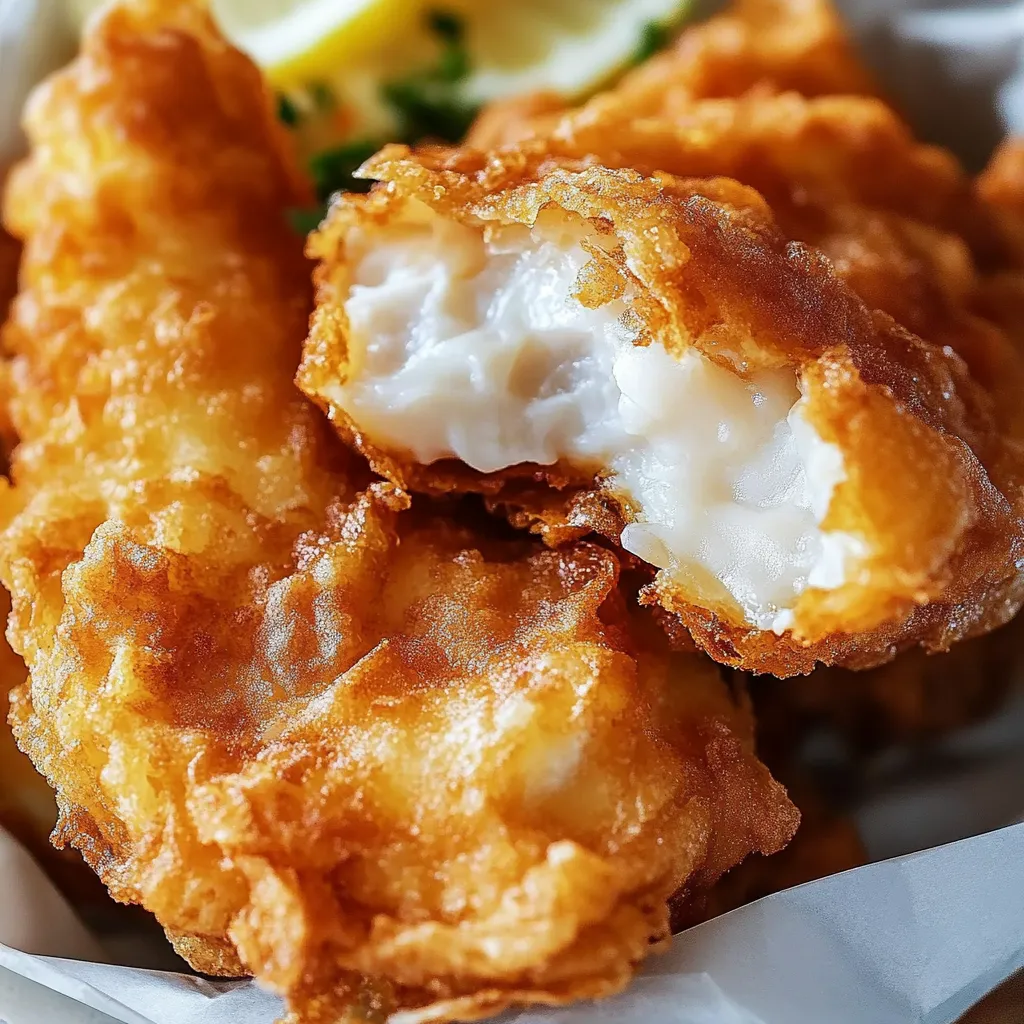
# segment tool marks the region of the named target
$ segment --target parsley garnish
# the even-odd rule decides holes
[[[286,94],[280,93],[277,96],[277,112],[279,120],[289,127],[295,126],[300,121],[300,111],[292,100]]]
[[[338,191],[361,192],[368,191],[372,183],[368,181],[354,178],[352,174],[381,147],[377,141],[368,139],[358,139],[317,153],[310,159],[309,167],[318,199],[325,203],[333,193]]]
[[[670,38],[669,28],[664,24],[653,20],[645,23],[642,27],[637,45],[630,59],[630,64],[635,66],[643,63],[666,46]]]
[[[293,208],[288,211],[289,220],[294,230],[305,235],[316,229],[326,214],[329,197],[338,191],[357,192],[367,192],[372,185],[371,181],[354,178],[353,174],[359,166],[380,148],[381,144],[374,140],[363,139],[352,141],[317,153],[309,161],[309,171],[313,181],[319,206],[312,209]]]
[[[410,144],[425,138],[448,142],[457,142],[465,135],[477,114],[476,106],[466,103],[441,84],[411,78],[386,84],[383,89],[384,98],[394,110],[399,122],[399,137]]]
[[[395,113],[399,126],[399,134],[403,141],[414,143],[426,138],[452,142],[459,141],[466,133],[478,110],[477,106],[464,100],[459,86],[469,73],[471,66],[465,43],[465,31],[462,19],[450,12],[438,10],[427,13],[427,25],[443,45],[436,65],[383,84],[382,96]]]
[[[336,98],[330,86],[323,82],[312,82],[308,87],[308,91],[316,109],[323,111],[329,111],[334,109],[336,105]]]
[[[313,209],[291,208],[286,211],[287,218],[292,228],[297,234],[305,236],[316,230],[326,214],[326,204]]]
[[[462,98],[460,87],[472,68],[465,42],[465,25],[459,15],[443,10],[434,10],[427,13],[427,25],[442,46],[435,65],[383,84],[381,88],[382,97],[392,109],[398,123],[397,139],[412,144],[427,139],[456,142],[464,136],[477,113],[477,106]],[[330,196],[338,191],[367,192],[373,182],[352,178],[353,172],[382,146],[385,140],[359,139],[317,153],[310,160],[309,167],[320,206],[313,210],[295,209],[288,211],[293,229],[304,235],[315,229],[324,217]],[[318,110],[330,110],[336,101],[329,87],[321,82],[309,85],[310,96]],[[299,111],[283,95],[279,100],[279,115],[286,124],[294,125],[300,116]]]
[[[442,10],[432,10],[427,12],[427,24],[430,30],[441,39],[447,42],[461,45],[464,33],[464,28],[461,18],[453,12]]]

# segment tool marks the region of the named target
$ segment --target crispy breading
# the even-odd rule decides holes
[[[759,193],[727,179],[686,179],[605,168],[552,155],[541,141],[494,153],[387,148],[369,163],[366,172],[384,183],[367,196],[341,196],[309,251],[319,259],[317,306],[298,382],[327,409],[343,437],[369,458],[374,469],[400,486],[435,493],[465,488],[537,514],[558,539],[591,528],[616,534],[637,515],[627,500],[603,483],[606,467],[525,464],[483,474],[448,459],[424,467],[405,448],[381,443],[346,411],[343,388],[351,375],[346,307],[354,274],[347,246],[373,252],[374,241],[415,218],[435,217],[481,233],[510,225],[534,226],[541,215],[591,227],[598,234],[574,287],[579,306],[594,310],[628,293],[636,345],[660,344],[678,360],[691,350],[741,378],[762,369],[790,368],[798,375],[806,416],[821,438],[842,452],[844,475],[833,491],[822,526],[861,538],[866,553],[838,587],[806,589],[795,601],[792,621],[784,630],[752,629],[735,601],[711,580],[662,568],[645,597],[672,612],[704,649],[723,662],[783,676],[807,671],[818,661],[861,667],[885,661],[912,642],[935,649],[1006,622],[1024,598],[1021,479],[1024,469],[1014,397],[1021,374],[1020,358],[1009,338],[990,325],[985,334],[1008,372],[985,388],[951,346],[913,335],[885,314],[864,305],[819,252],[786,238]],[[530,487],[566,489],[568,509],[547,498],[521,497]],[[595,492],[604,500],[604,515],[592,515]]]
[[[752,90],[766,93],[790,91],[807,96],[832,95],[874,95],[878,88],[853,49],[839,17],[829,0],[734,0],[722,14],[685,28],[673,46],[641,64],[617,83],[613,92],[632,119],[661,117],[670,121],[688,116],[694,100],[740,96]],[[485,107],[466,140],[468,146],[485,149],[550,133],[567,104],[551,92],[501,99]],[[600,106],[606,97],[598,97],[595,102]]]
[[[813,95],[757,89],[722,98],[693,97],[671,111],[638,111],[628,90],[620,86],[556,116],[535,113],[528,102],[503,122],[500,111],[485,111],[467,143],[479,149],[543,138],[549,154],[652,173],[662,171],[685,177],[729,176],[755,188],[767,199],[784,234],[822,250],[842,277],[870,307],[883,309],[914,333],[941,334],[967,358],[987,347],[990,326],[970,316],[965,304],[977,283],[977,269],[990,270],[1004,263],[1011,249],[1003,226],[977,198],[970,179],[950,152],[916,142],[908,126],[881,99],[860,95]]]
[[[807,96],[876,93],[877,86],[853,47],[846,30],[831,0],[733,0],[722,14],[686,29],[668,51],[645,62],[624,78],[617,87],[638,115],[661,113],[671,117],[687,108],[693,99],[737,96],[750,90],[794,91]]]
[[[706,659],[672,653],[647,613],[623,601],[614,552],[586,543],[552,551],[531,540],[493,539],[409,501],[388,483],[371,484],[292,382],[311,302],[309,268],[283,214],[304,199],[281,148],[271,102],[257,72],[192,4],[147,0],[115,8],[91,27],[78,60],[35,94],[27,119],[33,150],[7,193],[6,220],[27,245],[22,288],[3,339],[12,354],[10,408],[21,442],[13,457],[13,485],[3,492],[0,574],[15,598],[9,634],[31,670],[12,702],[16,738],[58,791],[58,842],[77,846],[118,899],[147,906],[195,968],[224,975],[251,973],[286,997],[294,1022],[337,1021],[358,1010],[379,1019],[400,1009],[404,1021],[479,1018],[514,1003],[559,1002],[618,990],[668,928],[667,899],[680,887],[699,892],[750,852],[779,850],[795,830],[798,814],[754,753],[750,705]]]
[[[24,661],[12,650],[5,637],[0,636],[0,826],[14,835],[52,868],[58,864],[58,872],[64,865],[46,841],[56,821],[57,813],[53,793],[25,755],[18,750],[7,724],[8,694],[12,688],[24,682],[27,672]],[[17,290],[17,271],[21,246],[0,227],[0,323],[6,318],[8,306]],[[9,428],[5,408],[0,413],[0,456],[5,469],[9,453]],[[10,608],[10,596],[0,587],[0,622],[6,623]]]
[[[55,849],[49,840],[58,818],[57,806],[52,789],[34,767],[31,761],[17,746],[8,723],[9,704],[8,695],[11,689],[24,683],[27,673],[24,661],[12,650],[5,638],[0,637],[0,828],[14,836],[32,855],[51,879],[77,909],[88,914],[105,909],[109,901],[103,888],[76,850]],[[6,623],[10,605],[9,595],[0,587],[0,621]]]

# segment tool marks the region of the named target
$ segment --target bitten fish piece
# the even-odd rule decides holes
[[[532,539],[496,539],[378,481],[340,445],[317,409],[292,386],[312,299],[308,266],[284,213],[307,198],[284,157],[270,99],[254,66],[224,43],[197,5],[153,0],[117,6],[90,27],[79,60],[36,93],[27,117],[33,152],[6,195],[6,223],[26,243],[21,290],[4,333],[9,412],[21,443],[12,456],[12,484],[1,492],[0,576],[14,594],[9,633],[31,676],[12,698],[16,739],[58,791],[58,842],[77,846],[118,899],[148,907],[192,966],[209,974],[252,975],[284,996],[296,1024],[364,1018],[412,1021],[475,1019],[516,1003],[555,1003],[617,991],[668,933],[668,898],[699,894],[751,851],[775,852],[793,835],[798,813],[754,753],[749,702],[707,659],[672,652],[647,611],[628,604],[619,589],[616,553],[586,542],[551,551]]]
[[[389,480],[416,491],[477,490],[556,541],[590,530],[604,532],[658,572],[645,595],[717,659],[747,669],[785,675],[809,671],[817,661],[866,668],[917,642],[935,650],[1006,621],[1024,599],[1021,443],[1010,394],[1021,379],[1019,354],[997,329],[988,330],[1005,373],[988,387],[949,342],[919,336],[860,299],[821,252],[786,236],[760,193],[726,178],[685,179],[569,158],[544,139],[493,152],[385,149],[364,170],[382,182],[369,196],[340,196],[309,251],[319,259],[317,308],[298,381],[330,414],[338,430]]]

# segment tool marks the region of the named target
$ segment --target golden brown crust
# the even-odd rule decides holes
[[[662,114],[672,118],[696,99],[738,96],[751,90],[798,92],[804,96],[874,94],[878,87],[853,48],[841,19],[830,0],[734,0],[723,13],[684,31],[672,48],[639,66],[616,87],[638,115]]]
[[[89,883],[95,884],[76,855],[65,855],[54,850],[47,839],[57,820],[57,808],[52,791],[25,755],[18,750],[7,724],[10,689],[24,682],[27,672],[24,661],[13,651],[4,636],[0,636],[0,826],[26,846],[65,892],[72,897],[87,898],[94,893]],[[0,324],[6,318],[8,306],[17,290],[17,275],[21,246],[0,227]],[[13,445],[5,404],[0,414],[0,464],[5,472],[10,450]],[[10,608],[10,595],[0,587],[0,622],[6,623]],[[7,176],[0,170],[0,180]]]
[[[169,927],[165,929],[167,937],[176,953],[184,959],[194,970],[210,976],[235,978],[251,976],[251,971],[239,958],[237,951],[231,940],[222,936],[203,936],[180,932]]]
[[[11,705],[17,739],[59,792],[58,843],[76,845],[118,899],[148,907],[198,970],[229,974],[249,971],[287,998],[294,1021],[342,1020],[357,1008],[408,1009],[420,1020],[481,1017],[516,1002],[556,1002],[618,990],[668,929],[667,897],[684,882],[699,891],[752,850],[775,851],[793,834],[798,814],[754,753],[750,706],[705,659],[670,654],[661,633],[618,593],[615,554],[587,543],[554,550],[454,525],[383,482],[370,485],[291,381],[310,306],[308,267],[283,213],[298,197],[256,69],[222,42],[194,5],[151,2],[116,8],[91,30],[80,59],[35,96],[28,123],[34,151],[7,194],[6,219],[26,240],[25,276],[4,341],[12,352],[10,409],[22,441],[13,458],[13,485],[1,491],[0,575],[15,594],[10,636],[31,670]]]
[[[582,107],[587,116],[606,105],[612,95],[626,122],[657,117],[669,123],[688,117],[696,100],[740,97],[753,91],[764,95],[789,91],[808,97],[832,95],[876,95],[876,84],[853,49],[842,22],[829,0],[735,0],[719,15],[686,28],[672,47],[627,74],[610,93],[602,94]],[[567,105],[556,96],[544,92],[500,100],[484,109],[464,142],[472,148],[489,149],[530,138],[551,135]],[[606,136],[602,145],[615,144]]]
[[[1012,342],[989,324],[987,336],[1007,371],[996,394],[982,386],[951,347],[913,335],[883,313],[866,308],[819,252],[786,239],[759,193],[726,178],[694,180],[608,169],[567,159],[540,142],[489,154],[386,148],[367,167],[382,183],[369,196],[340,198],[309,252],[319,258],[317,306],[298,379],[300,386],[325,407],[342,436],[368,457],[374,469],[403,487],[432,492],[478,490],[500,505],[539,482],[574,495],[561,528],[555,502],[537,498],[521,501],[522,517],[561,538],[584,523],[600,531],[613,519],[587,516],[588,478],[567,467],[524,466],[484,476],[452,462],[423,467],[403,453],[378,448],[330,397],[332,383],[344,379],[346,362],[346,235],[356,227],[371,232],[401,219],[411,200],[468,225],[534,223],[540,210],[556,208],[596,224],[609,238],[590,266],[581,301],[598,306],[630,283],[644,333],[677,354],[691,346],[735,372],[790,365],[800,374],[810,423],[843,451],[846,479],[837,486],[823,527],[858,534],[870,552],[857,578],[832,591],[809,590],[796,602],[794,631],[781,636],[748,627],[730,604],[662,572],[647,595],[677,615],[702,646],[722,662],[782,675],[809,671],[817,660],[863,666],[888,660],[899,648],[918,642],[935,649],[1006,621],[1022,601],[1021,456],[1016,420],[1007,416],[1022,368]]]
[[[523,139],[543,139],[550,155],[634,169],[648,175],[660,171],[687,177],[729,176],[757,189],[768,201],[784,234],[821,250],[869,307],[885,310],[910,330],[933,337],[940,333],[970,362],[973,349],[984,344],[985,325],[966,315],[964,305],[976,283],[975,262],[985,271],[1003,264],[1013,249],[997,219],[975,194],[971,182],[951,153],[915,142],[907,126],[881,100],[858,96],[803,97],[797,93],[748,93],[735,98],[695,100],[669,117],[663,115],[639,117],[618,89],[558,117],[523,121],[516,133]]]

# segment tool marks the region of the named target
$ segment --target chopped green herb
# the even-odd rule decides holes
[[[428,27],[441,41],[442,47],[436,65],[383,84],[381,91],[382,97],[395,113],[399,127],[399,134],[403,141],[414,143],[426,138],[454,142],[464,137],[479,108],[464,99],[458,87],[470,72],[471,64],[464,40],[464,22],[456,14],[436,9],[427,14]]]
[[[339,191],[358,192],[367,192],[371,186],[372,182],[352,177],[357,168],[381,147],[377,142],[367,139],[358,139],[317,153],[309,160],[309,168],[319,202],[326,202],[332,194]]]
[[[436,71],[437,78],[446,83],[455,83],[466,77],[470,69],[468,53],[464,46],[460,44],[450,44],[445,47],[440,56]]]
[[[468,74],[470,67],[469,55],[465,45],[465,27],[462,19],[454,13],[441,10],[434,10],[427,13],[427,26],[441,40],[443,47],[437,66],[433,71],[433,76],[444,82],[457,82]]]
[[[294,231],[303,236],[307,235],[318,228],[327,212],[327,207],[326,205],[311,209],[293,208],[286,211],[289,222]]]
[[[295,126],[299,121],[301,116],[299,110],[293,101],[286,94],[280,93],[277,96],[277,112],[279,120],[289,127]]]
[[[312,82],[308,87],[309,93],[315,107],[321,111],[331,111],[336,105],[336,98],[330,86],[323,82]]]
[[[439,37],[450,42],[460,43],[464,35],[464,25],[461,17],[452,12],[443,10],[432,10],[427,12],[427,23],[430,30]]]
[[[635,66],[643,63],[666,46],[670,39],[670,29],[664,24],[653,20],[645,23],[641,30],[637,45],[630,59],[630,64]]]
[[[445,83],[411,78],[384,84],[382,96],[393,109],[398,120],[400,138],[410,144],[425,139],[456,142],[463,138],[476,116],[478,108],[462,100],[453,89],[445,87]]]

